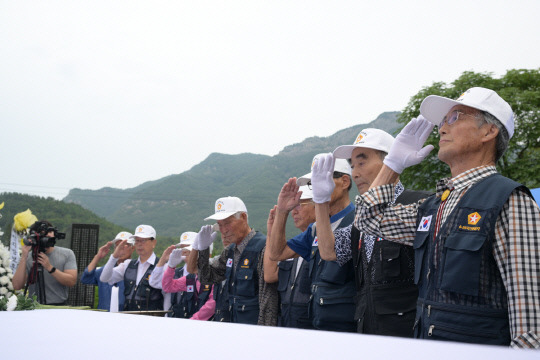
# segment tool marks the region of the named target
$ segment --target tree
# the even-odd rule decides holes
[[[467,89],[478,86],[494,90],[511,105],[515,116],[515,131],[507,150],[497,164],[498,171],[503,175],[519,182],[530,188],[540,187],[540,69],[527,70],[523,69],[508,70],[506,74],[499,79],[493,78],[492,73],[484,73],[464,72],[460,77],[450,84],[435,82],[430,86],[422,89],[410,99],[408,104],[398,117],[398,122],[402,124],[401,128],[413,118],[418,116],[421,103],[427,95],[437,95],[456,99]],[[427,158],[420,164],[405,170],[401,176],[402,181],[409,187],[415,189],[434,190],[435,182],[439,179],[450,175],[448,166],[437,158],[439,138],[436,126],[425,144],[431,144],[436,147]]]

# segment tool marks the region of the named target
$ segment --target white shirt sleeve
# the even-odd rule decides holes
[[[125,261],[121,264],[115,267],[118,259],[115,258],[111,255],[108,261],[104,267],[102,273],[100,277],[100,281],[110,283],[108,284],[112,285],[122,280],[123,280],[125,272],[129,263],[129,259]]]
[[[162,289],[162,280],[165,266],[157,267],[156,265],[153,270],[150,276],[149,283],[151,287],[158,289]]]

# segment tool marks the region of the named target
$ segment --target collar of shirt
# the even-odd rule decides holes
[[[342,218],[346,216],[349,212],[354,210],[354,205],[351,203],[349,203],[349,205],[339,212],[335,214],[330,217],[330,222],[333,223]]]
[[[445,178],[438,181],[436,189],[436,196],[441,197],[443,192],[448,189],[452,190],[456,190],[460,191],[469,187],[474,183],[478,182],[479,180],[487,177],[497,172],[496,167],[489,165],[484,165],[468,170],[460,174],[453,178]]]
[[[251,229],[251,230],[245,238],[235,247],[235,251],[242,253],[247,245],[249,241],[255,234],[256,233],[254,229]]]
[[[141,262],[140,257],[138,257],[137,262],[137,263],[141,265],[145,265],[147,262],[150,265],[155,264],[156,257],[155,253],[151,253],[153,254],[148,258],[146,262],[142,263]]]

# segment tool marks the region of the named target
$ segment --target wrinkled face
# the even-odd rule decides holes
[[[135,249],[137,253],[140,257],[150,256],[152,253],[157,241],[156,239],[148,238],[135,237]]]
[[[352,177],[357,187],[359,193],[362,194],[367,191],[379,172],[383,164],[380,151],[367,148],[355,148],[351,155],[351,160]]]
[[[440,160],[451,166],[456,163],[464,160],[472,154],[478,152],[482,146],[483,129],[488,123],[481,124],[477,116],[481,113],[477,110],[463,105],[457,105],[450,110],[445,117],[438,130],[440,137],[439,145],[440,147],[438,155]],[[454,121],[450,126],[447,121],[452,118]],[[458,116],[456,119],[454,111],[457,111]]]
[[[224,244],[239,243],[246,235],[247,215],[243,212],[238,220],[234,214],[222,220],[218,220],[217,223],[221,234],[222,240]]]
[[[306,230],[309,224],[315,222],[315,205],[311,199],[300,200],[300,203],[291,211],[291,215],[293,219],[295,226],[302,231]]]

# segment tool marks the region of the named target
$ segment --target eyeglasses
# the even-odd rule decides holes
[[[135,240],[135,244],[144,244],[149,240],[153,240],[153,238],[138,238],[136,239]]]
[[[451,112],[449,116],[445,116],[439,126],[439,128],[440,128],[446,123],[450,126],[459,120],[460,115],[477,117],[473,114],[469,114],[459,111],[460,110],[455,110]]]

